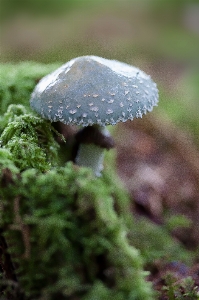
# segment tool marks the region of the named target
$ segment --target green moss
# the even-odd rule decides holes
[[[163,261],[171,262],[174,261],[181,261],[189,265],[192,265],[195,255],[195,254],[191,252],[186,250],[184,246],[178,241],[172,237],[168,229],[163,226],[157,225],[147,219],[142,217],[137,219],[131,219],[129,226],[130,230],[128,236],[130,241],[136,248],[140,249],[142,256],[144,260],[147,265],[153,265],[154,261],[160,259]]]
[[[9,150],[12,156],[12,160],[20,170],[23,170],[32,167],[44,171],[57,164],[58,160],[57,153],[58,148],[59,148],[52,135],[50,123],[42,119],[31,114],[27,114],[24,106],[20,105],[10,105],[7,111],[0,121],[0,126],[3,131],[0,137],[0,142],[2,147]]]
[[[75,167],[70,162],[64,167],[59,167],[58,152],[59,148],[53,137],[50,123],[32,114],[22,104],[11,104],[5,113],[0,119],[1,142],[0,155],[1,179],[0,202],[0,226],[2,235],[8,246],[4,247],[3,266],[3,271],[0,286],[5,296],[11,296],[15,299],[22,297],[26,299],[57,299],[57,297],[73,299],[77,298],[93,299],[93,292],[100,287],[99,300],[106,293],[107,297],[116,297],[120,299],[151,299],[152,292],[150,284],[146,282],[142,259],[138,250],[129,245],[127,237],[127,228],[124,221],[128,208],[128,199],[125,192],[114,181],[110,171],[106,173],[100,178],[94,178],[90,170]],[[14,265],[14,271],[9,269]],[[10,262],[7,261],[10,256]]]
[[[179,300],[183,300],[187,299],[188,300],[198,300],[199,298],[199,293],[198,288],[195,284],[194,280],[190,276],[183,278],[185,279],[179,280],[176,284],[176,280],[175,277],[170,274],[168,274],[165,276],[165,280],[166,286],[163,287],[163,289],[165,296],[167,296],[169,300],[173,300],[177,299]]]
[[[9,150],[1,148],[0,149],[0,168],[1,170],[6,169],[8,169],[13,173],[11,174],[15,174],[19,172],[19,169],[17,168],[12,160],[12,156]]]
[[[45,299],[57,299],[58,296],[63,297],[94,299],[92,296],[95,289],[100,288],[102,294],[96,295],[97,299],[102,299],[104,293],[112,297],[116,294],[118,299],[151,299],[152,292],[149,284],[145,280],[145,274],[141,257],[138,250],[129,245],[126,235],[127,230],[122,219],[121,200],[114,192],[114,183],[110,184],[110,177],[107,184],[107,174],[102,178],[94,178],[89,170],[75,167],[70,163],[64,167],[53,169],[44,174],[33,169],[29,169],[21,173],[19,178],[15,179],[13,187],[5,187],[1,190],[2,210],[1,228],[4,228],[4,235],[7,241],[13,261],[17,267],[16,271],[21,291],[27,299],[46,297]],[[118,213],[114,208],[115,204],[118,208]]]
[[[0,67],[0,110],[2,114],[5,112],[10,104],[23,104],[30,111],[29,102],[30,94],[38,81],[45,75],[56,69],[60,64],[41,64],[33,62],[23,62],[18,64],[1,64]]]

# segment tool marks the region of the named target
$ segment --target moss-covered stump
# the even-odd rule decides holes
[[[102,178],[96,178],[86,169],[74,167],[70,162],[64,167],[51,170],[44,174],[34,169],[29,169],[23,172],[12,174],[8,168],[3,168],[1,175],[1,229],[3,242],[1,242],[2,254],[2,276],[1,285],[2,295],[12,296],[16,299],[53,299],[92,299],[134,299],[151,299],[151,293],[150,284],[146,282],[141,258],[139,252],[128,243],[123,219],[119,212],[123,207],[114,191],[114,186],[106,176]],[[114,209],[114,205],[118,206],[118,212]]]
[[[0,120],[0,183],[1,187],[0,192],[0,290],[2,299],[80,299],[147,299],[151,299],[152,291],[150,283],[146,281],[146,274],[143,270],[143,263],[139,251],[129,244],[125,219],[128,215],[128,203],[125,193],[117,187],[117,183],[110,174],[104,173],[101,178],[96,178],[89,169],[79,168],[71,163],[66,163],[64,167],[59,167],[59,146],[53,137],[54,130],[48,122],[28,112],[22,104],[11,104]]]

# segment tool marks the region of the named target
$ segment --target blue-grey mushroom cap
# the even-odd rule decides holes
[[[133,66],[114,60],[110,60],[95,56],[84,56],[75,58],[63,65],[55,71],[41,79],[33,91],[30,102],[32,108],[44,118],[48,119],[52,122],[60,121],[66,124],[73,124],[85,126],[96,124],[103,126],[109,124],[114,125],[120,121],[124,122],[130,119],[141,117],[148,111],[152,111],[153,107],[157,105],[158,101],[158,90],[156,85],[146,73]]]

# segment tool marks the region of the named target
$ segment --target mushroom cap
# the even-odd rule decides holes
[[[44,118],[48,119],[52,122],[60,121],[66,124],[73,124],[85,126],[96,124],[103,126],[108,125],[114,125],[120,121],[124,122],[130,119],[141,117],[148,111],[152,111],[153,107],[157,105],[158,99],[158,90],[156,85],[146,73],[133,66],[114,60],[110,60],[95,56],[84,56],[75,58],[63,65],[55,71],[41,79],[33,91],[30,101],[31,107]]]

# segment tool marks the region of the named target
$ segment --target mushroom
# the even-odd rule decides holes
[[[52,122],[60,121],[65,124],[78,125],[85,127],[77,133],[76,138],[79,144],[79,147],[75,161],[78,165],[89,167],[93,170],[96,176],[100,176],[103,166],[103,161],[104,149],[110,149],[115,145],[105,125],[113,125],[140,117],[148,111],[152,111],[153,106],[157,105],[158,99],[158,90],[155,84],[147,74],[135,67],[115,60],[111,60],[95,56],[81,56],[73,59],[63,65],[55,71],[41,79],[33,91],[30,101],[31,107],[44,118],[48,119]]]

